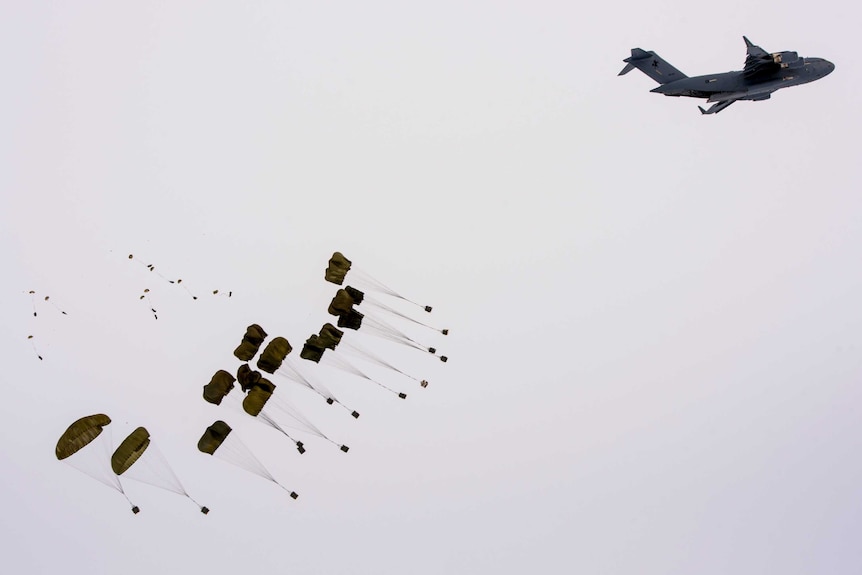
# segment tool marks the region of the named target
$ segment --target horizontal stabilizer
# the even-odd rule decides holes
[[[646,51],[639,48],[632,48],[630,57],[623,60],[627,64],[618,75],[623,75],[631,71],[632,69],[637,68],[657,82],[664,84],[688,77],[664,60],[653,51]]]

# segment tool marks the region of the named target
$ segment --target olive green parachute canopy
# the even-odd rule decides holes
[[[357,330],[361,327],[364,314],[352,308],[349,312],[340,315],[337,324],[339,327],[343,327],[347,329]]]
[[[150,443],[150,433],[143,427],[138,427],[120,444],[111,457],[111,466],[115,474],[121,475],[141,457],[148,447]]]
[[[55,451],[56,456],[58,460],[63,460],[75,453],[91,442],[100,435],[104,427],[110,424],[111,420],[107,415],[101,414],[96,414],[81,418],[73,423],[68,428],[61,436],[58,441]]]
[[[305,343],[301,352],[300,353],[300,358],[319,363],[326,348],[322,343],[319,336],[316,334],[312,334]]]
[[[257,367],[263,371],[272,374],[280,368],[286,356],[293,350],[287,339],[280,337],[276,337],[268,343],[257,362]]]
[[[352,299],[354,304],[357,305],[361,304],[364,299],[364,292],[350,286],[347,286],[344,288],[347,293]]]
[[[248,364],[243,364],[238,368],[237,379],[243,392],[247,392],[256,384],[261,380],[261,373],[250,368]]]
[[[257,416],[263,408],[272,395],[272,391],[264,387],[255,386],[247,394],[242,403],[244,411],[250,415]]]
[[[318,342],[325,348],[334,350],[340,342],[344,332],[331,324],[332,323],[326,323],[321,329],[318,338]]]
[[[217,420],[214,424],[208,427],[202,436],[198,443],[198,448],[201,452],[213,455],[214,453],[225,440],[232,430],[228,424],[221,420]]]
[[[260,325],[253,324],[248,327],[240,345],[234,351],[234,355],[242,361],[249,361],[254,357],[267,334]]]
[[[210,382],[203,387],[203,396],[205,400],[215,405],[219,405],[223,399],[233,388],[235,379],[232,374],[224,370],[218,370],[213,376]]]
[[[333,298],[327,310],[330,315],[338,316],[352,311],[354,303],[354,299],[350,295],[345,289],[339,289]]]
[[[352,262],[339,252],[334,252],[329,261],[329,263],[325,273],[325,280],[338,285],[342,285],[345,276],[350,269]]]

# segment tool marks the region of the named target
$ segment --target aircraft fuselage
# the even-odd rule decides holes
[[[743,71],[735,71],[684,78],[658,86],[650,91],[676,97],[683,96],[709,99],[718,94],[737,94],[746,93],[752,96],[768,94],[782,88],[808,83],[824,77],[834,70],[834,65],[829,61],[819,58],[804,58],[804,65],[794,68],[783,69],[776,73],[765,77],[753,79],[745,78]],[[737,99],[751,99],[743,96]]]

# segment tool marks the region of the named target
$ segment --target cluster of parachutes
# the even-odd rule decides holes
[[[336,446],[346,454],[350,447],[331,438],[299,411],[279,390],[270,377],[277,376],[312,390],[329,404],[343,406],[355,420],[359,418],[359,412],[343,404],[318,378],[311,375],[315,364],[326,363],[373,383],[405,400],[407,394],[393,389],[369,375],[344,356],[352,355],[416,381],[424,389],[429,381],[410,375],[345,336],[345,330],[359,330],[436,356],[436,349],[416,341],[389,323],[384,316],[398,316],[446,335],[449,330],[433,328],[367,295],[357,287],[348,286],[338,289],[328,309],[329,314],[338,317],[337,326],[327,322],[306,340],[298,356],[305,364],[290,357],[294,348],[284,336],[273,337],[264,345],[269,335],[260,324],[248,326],[233,354],[241,363],[233,370],[218,369],[203,388],[203,400],[215,406],[227,405],[278,431],[292,443],[300,454],[306,453],[306,443],[294,435],[298,432],[314,436]],[[58,441],[56,456],[126,496],[120,478],[131,477],[183,495],[193,501],[154,444],[146,428],[138,427],[109,456],[110,444],[103,434],[111,420],[103,413],[80,418],[71,425]],[[278,485],[294,499],[298,498],[297,492],[282,485],[260,461],[224,419],[218,419],[204,431],[197,444],[199,451],[231,463]],[[332,257],[325,272],[325,280],[341,286],[353,264],[337,251]],[[350,278],[365,289],[410,301],[366,274],[353,270]],[[210,510],[194,502],[204,514]],[[420,306],[428,313],[431,306]],[[138,513],[138,507],[132,504],[133,512]],[[437,356],[444,363],[447,356]]]
[[[72,423],[58,440],[55,450],[56,457],[122,494],[132,507],[133,513],[137,514],[140,509],[130,501],[124,490],[120,477],[128,477],[181,495],[189,499],[205,514],[209,512],[208,508],[197,503],[188,493],[162,454],[151,440],[150,434],[146,428],[138,427],[124,439],[111,454],[108,428],[111,420],[106,414],[95,414],[83,417]]]
[[[139,259],[135,259],[134,254],[129,254],[128,259],[132,261],[136,262],[145,267],[148,271],[153,273],[165,283],[182,287],[185,291],[193,300],[199,299],[188,287],[181,278],[175,279],[170,279],[157,270],[154,264],[146,264]],[[151,290],[145,287],[139,296],[139,300],[145,301],[149,307],[153,315],[154,319],[158,320],[158,312],[155,308],[150,296]],[[228,297],[232,297],[232,291],[228,291],[226,294],[221,292],[218,288],[210,293],[217,296],[221,295]]]

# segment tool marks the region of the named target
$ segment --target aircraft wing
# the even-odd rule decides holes
[[[767,52],[758,46],[753,44],[747,37],[743,36],[747,49],[747,56],[749,57],[760,58],[765,57],[770,55]]]
[[[750,79],[756,77],[761,77],[770,75],[776,72],[780,69],[780,63],[775,60],[773,56],[758,46],[753,44],[747,37],[743,36],[747,48],[747,52],[743,72],[743,76]]]
[[[753,90],[738,92],[727,92],[714,94],[709,97],[707,101],[715,104],[706,110],[699,106],[699,108],[702,114],[713,114],[719,112],[738,100],[742,100],[759,101],[769,99],[771,95],[777,88],[764,87],[758,90]]]

